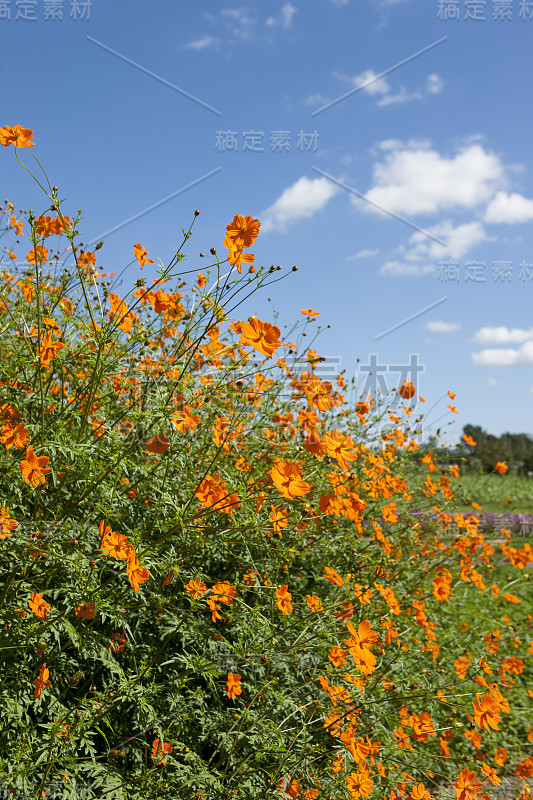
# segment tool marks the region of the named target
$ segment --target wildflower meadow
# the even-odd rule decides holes
[[[532,548],[525,539],[517,546],[507,529],[492,535],[480,530],[476,501],[463,514],[458,465],[439,467],[431,454],[418,455],[413,384],[398,386],[401,403],[393,411],[368,395],[351,401],[343,374],[333,383],[316,376],[321,357],[302,335],[316,332],[318,312],[309,308],[284,332],[271,321],[239,315],[243,300],[281,281],[298,281],[295,268],[255,266],[252,250],[261,221],[237,212],[220,233],[220,243],[199,264],[190,247],[197,211],[156,279],[145,280],[142,268],[154,263],[142,243],[133,242],[123,261],[135,261],[137,277],[128,291],[114,292],[113,275],[99,272],[99,251],[82,248],[81,215],[66,207],[42,166],[31,129],[4,125],[0,141],[43,188],[42,209],[19,213],[7,200],[1,208],[0,336],[0,783],[6,797],[219,800],[343,800],[356,797],[384,800],[490,800],[533,797],[533,635]]]

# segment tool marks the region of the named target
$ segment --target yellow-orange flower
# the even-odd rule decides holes
[[[78,605],[75,610],[75,615],[79,618],[93,619],[95,611],[95,604],[84,603]]]
[[[51,458],[44,456],[37,457],[35,453],[32,445],[27,447],[25,459],[20,462],[20,466],[23,478],[26,483],[36,487],[41,484],[46,484],[45,474],[51,471],[51,468],[47,468],[46,465]]]
[[[19,527],[19,523],[15,520],[10,517],[9,512],[9,507],[0,507],[0,541],[4,540],[12,535],[10,531],[17,529]]]
[[[146,263],[151,264],[155,262],[148,258],[148,253],[146,249],[139,243],[133,245],[134,254],[141,268],[142,269]]]
[[[110,649],[112,653],[117,654],[121,652],[125,649],[126,645],[126,637],[124,633],[120,632],[114,632],[110,638]]]
[[[164,756],[171,753],[173,749],[172,745],[167,742],[163,742],[163,745],[161,745],[161,741],[157,739],[153,741],[152,750],[152,755],[151,753],[152,760],[155,765],[166,765],[166,761]]]
[[[311,488],[310,484],[303,480],[301,476],[299,463],[294,462],[282,461],[278,460],[271,469],[270,473],[274,484],[283,497],[291,499],[307,494]]]
[[[238,245],[227,235],[223,241],[224,246],[228,251],[228,263],[233,266],[236,266],[239,274],[241,274],[242,263],[252,264],[255,257],[253,253],[246,253],[242,252],[242,247]]]
[[[148,451],[155,454],[164,454],[169,447],[170,443],[167,437],[163,434],[156,434],[153,438],[147,441],[145,446]]]
[[[508,471],[508,465],[505,463],[507,462],[503,462],[497,461],[493,469],[501,475]]]
[[[19,449],[24,448],[30,440],[30,433],[23,423],[13,424],[8,422],[2,426],[0,433],[0,440],[8,450],[12,447]]]
[[[52,333],[48,331],[39,345],[38,349],[38,353],[42,366],[48,367],[51,360],[57,356],[59,351],[65,346],[62,342],[52,341]]]
[[[27,253],[26,258],[30,264],[41,263],[46,262],[48,254],[48,249],[41,245],[36,245],[32,250]]]
[[[415,387],[413,383],[404,379],[404,384],[399,387],[399,393],[403,399],[410,399],[414,396],[415,392]]]
[[[466,768],[462,770],[454,784],[456,795],[456,800],[477,800],[478,795],[483,789],[483,785],[477,778],[476,772]]]
[[[47,687],[51,685],[51,683],[48,679],[49,675],[49,671],[47,667],[45,662],[40,669],[39,676],[33,681],[35,688],[34,693],[34,697],[38,699],[41,697],[42,690]]]
[[[372,792],[373,786],[373,782],[369,774],[366,770],[361,770],[356,773],[352,773],[346,778],[347,788],[352,798],[364,798],[369,796]]]
[[[288,583],[275,590],[276,598],[276,605],[281,612],[285,616],[293,610],[293,607],[291,603],[292,595],[288,590]]]
[[[317,595],[308,595],[306,599],[307,604],[311,612],[318,612],[323,610],[322,602]]]
[[[261,224],[259,220],[249,216],[244,217],[241,213],[234,216],[233,221],[227,225],[226,230],[229,237],[237,246],[247,248],[252,246],[259,233],[259,229]]]
[[[113,557],[116,559],[122,559],[126,560],[131,558],[134,553],[134,549],[126,536],[117,532],[109,530],[102,537],[100,548],[102,553],[108,552]]]
[[[241,343],[245,346],[251,346],[260,352],[269,359],[282,344],[279,340],[280,330],[277,326],[274,326],[267,322],[264,323],[259,319],[252,317],[249,322],[241,321],[239,322],[241,337]]]
[[[272,513],[270,517],[270,522],[271,520],[273,526],[274,532],[278,533],[281,538],[282,536],[281,530],[288,526],[288,513],[286,508],[282,507],[277,509],[271,504]],[[270,536],[272,534],[267,534]]]
[[[43,598],[43,593],[32,593],[31,598],[28,602],[29,608],[34,612],[37,617],[41,619],[46,620],[49,612],[52,606],[41,598]]]
[[[242,694],[241,681],[241,675],[230,672],[228,674],[226,686],[226,693],[229,699],[235,699],[238,695]]]
[[[497,785],[501,785],[501,780],[497,774],[496,770],[490,767],[486,764],[481,764],[481,772],[490,780],[492,784]]]
[[[184,588],[190,596],[194,599],[199,599],[203,594],[206,591],[207,587],[205,583],[199,579],[191,579]]]
[[[476,724],[490,732],[491,728],[499,730],[498,724],[500,719],[499,713],[500,707],[500,703],[490,694],[486,693],[481,698],[476,694],[478,702],[473,702],[475,720]]]
[[[129,561],[127,567],[127,574],[130,584],[136,593],[137,591],[138,593],[140,585],[148,580],[150,576],[148,569],[140,566],[136,555],[134,552]]]
[[[29,147],[34,146],[35,143],[30,141],[34,136],[34,132],[28,128],[24,128],[18,125],[11,127],[7,125],[0,129],[0,143],[4,146],[8,146],[12,144],[16,147]]]

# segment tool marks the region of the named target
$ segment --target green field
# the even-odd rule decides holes
[[[483,511],[526,513],[533,513],[533,478],[511,474],[500,475],[494,474],[486,474],[464,473],[454,485],[458,496],[460,494],[459,487],[470,500],[462,504],[462,510],[471,509],[471,500],[482,506]]]

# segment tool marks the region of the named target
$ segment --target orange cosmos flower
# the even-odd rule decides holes
[[[52,341],[52,334],[48,331],[38,347],[38,353],[41,363],[44,367],[48,367],[51,360],[57,356],[59,351],[65,346],[64,343]]]
[[[480,699],[479,694],[476,694],[478,702],[473,702],[475,720],[476,724],[490,732],[491,727],[499,731],[498,725],[500,718],[499,714],[500,704],[491,694],[486,693]]]
[[[169,447],[170,443],[167,437],[163,434],[156,434],[153,438],[147,441],[145,446],[148,451],[155,454],[164,454]]]
[[[354,447],[354,443],[352,439],[346,435],[342,434],[339,430],[335,429],[331,434],[326,433],[323,440],[326,447],[326,454],[331,457],[336,458],[337,462],[341,469],[346,470],[350,470],[350,463],[358,458],[357,453],[349,449]]]
[[[311,612],[318,612],[323,610],[322,602],[317,595],[309,595],[306,599],[307,604]]]
[[[177,414],[170,417],[171,420],[178,432],[182,433],[188,430],[195,430],[200,421],[200,416],[191,414],[191,407],[187,405]]]
[[[232,672],[228,672],[226,693],[229,699],[235,699],[238,695],[242,694],[241,681],[241,674],[235,674],[235,676]]]
[[[249,216],[244,217],[243,215],[237,214],[232,221],[226,228],[228,237],[233,241],[236,246],[247,248],[251,247],[258,236],[259,230],[261,224],[259,220]]]
[[[0,440],[5,446],[8,451],[12,447],[19,449],[24,448],[30,440],[30,433],[23,423],[14,424],[7,422],[9,423],[4,424],[0,432]]]
[[[329,651],[328,658],[333,665],[334,666],[339,668],[345,666],[346,662],[347,651],[342,648],[336,647],[332,647]]]
[[[125,649],[126,643],[126,637],[124,633],[118,632],[114,632],[110,638],[110,649],[112,653],[117,654],[121,652]]]
[[[17,238],[19,236],[23,236],[23,225],[22,221],[17,221],[16,216],[12,215],[10,219],[10,223],[13,228],[15,228]]]
[[[153,741],[151,758],[155,765],[166,765],[166,761],[164,756],[171,753],[173,749],[172,745],[167,742],[160,743],[162,742],[158,739]]]
[[[34,687],[35,685],[34,696],[35,698],[40,699],[43,688],[46,688],[52,684],[48,679],[49,675],[49,671],[47,667],[45,662],[40,669],[39,676],[33,681]]]
[[[199,288],[203,288],[205,285],[207,280],[207,276],[200,272],[198,272],[197,275],[197,279],[196,283]]]
[[[399,393],[403,399],[410,399],[414,396],[415,392],[415,387],[413,383],[404,379],[404,384],[399,387]]]
[[[507,462],[503,462],[497,461],[493,469],[501,475],[508,471],[508,465],[505,463]]]
[[[456,800],[477,800],[479,792],[483,791],[483,785],[477,778],[476,772],[465,768],[461,772],[454,784],[456,795]]]
[[[497,785],[501,785],[501,780],[494,769],[485,764],[481,764],[481,770],[486,777],[490,780],[492,784]]]
[[[272,513],[270,519],[273,525],[274,532],[278,533],[281,539],[282,535],[281,530],[288,526],[288,513],[287,509],[282,506],[278,510],[271,504]],[[269,533],[266,535],[271,536],[271,534]]]
[[[285,616],[293,610],[293,607],[291,603],[292,595],[288,590],[288,585],[286,584],[279,589],[276,589],[275,593],[277,598],[276,605],[281,612]]]
[[[0,143],[4,146],[9,146],[13,143],[15,147],[29,147],[34,146],[35,143],[30,141],[34,136],[34,132],[28,128],[22,128],[19,124],[12,127],[6,125],[0,129]]]
[[[245,346],[251,346],[260,352],[269,359],[282,344],[279,340],[280,330],[277,326],[274,326],[267,322],[264,323],[253,316],[249,322],[241,321],[239,322],[241,337],[241,343]]]
[[[15,520],[10,517],[9,512],[9,507],[0,507],[0,541],[4,540],[12,535],[10,531],[14,530],[19,527],[19,523]]]
[[[344,580],[340,574],[334,569],[328,566],[324,567],[324,575],[323,577],[331,583],[340,587],[344,584]]]
[[[93,619],[95,612],[95,605],[93,604],[84,603],[78,605],[75,610],[75,615],[79,618]]]
[[[113,557],[116,559],[122,559],[126,560],[131,558],[134,553],[134,549],[126,536],[106,528],[106,532],[101,541],[100,549],[102,553],[108,552]]]
[[[468,446],[472,446],[473,447],[477,445],[477,443],[471,436],[464,434],[463,439]]]
[[[48,250],[46,247],[40,245],[36,245],[26,256],[27,261],[31,264],[39,263],[43,263],[47,260]]]
[[[134,254],[142,270],[145,263],[151,264],[155,262],[148,258],[148,251],[139,243],[133,245]]]
[[[236,588],[232,586],[228,581],[216,583],[211,590],[211,595],[215,602],[228,604],[228,605],[232,604],[237,592]]]
[[[327,381],[321,381],[318,377],[314,376],[302,381],[302,386],[310,406],[315,407],[321,412],[325,412],[331,408],[333,400],[330,396],[333,388],[331,382]]]
[[[191,579],[184,588],[190,596],[194,599],[199,599],[203,594],[206,591],[207,587],[205,583],[199,579]]]
[[[356,773],[352,773],[346,778],[347,788],[352,798],[364,798],[369,796],[372,792],[373,786],[373,782],[370,777],[368,772],[365,770],[361,770]]]
[[[26,458],[20,462],[20,466],[25,483],[33,485],[34,488],[41,484],[46,484],[45,474],[51,471],[51,468],[47,468],[46,465],[51,458],[44,456],[39,457],[35,454],[33,446],[29,445],[26,451]]]
[[[242,247],[235,244],[235,242],[227,235],[223,241],[224,247],[229,251],[228,254],[227,259],[230,265],[236,266],[239,274],[241,274],[241,267],[243,262],[246,263],[252,264],[255,257],[253,253],[242,253]]]
[[[304,481],[301,476],[299,463],[278,460],[271,469],[270,473],[274,484],[283,497],[291,499],[307,494],[311,488],[310,484]]]
[[[52,606],[41,598],[43,598],[43,593],[32,593],[31,598],[28,602],[29,608],[35,613],[37,617],[43,620],[46,620],[49,612]]]
[[[425,787],[423,783],[417,784],[418,785],[413,784],[410,795],[410,800],[433,800],[432,796],[428,790]]]
[[[309,317],[307,318],[312,318],[317,316],[321,313],[316,311],[311,308],[307,308],[309,309],[302,309],[301,311],[302,315],[305,315]]]
[[[136,593],[137,591],[138,593],[140,585],[148,580],[150,576],[148,569],[140,567],[138,559],[134,552],[129,561],[127,567],[127,574],[130,584]]]

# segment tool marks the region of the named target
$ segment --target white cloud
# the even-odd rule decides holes
[[[422,232],[416,232],[409,238],[408,243],[397,248],[397,252],[402,256],[402,260],[387,261],[379,270],[379,274],[393,276],[409,276],[418,277],[437,272],[438,262],[444,259],[458,259],[462,257],[479,243],[490,240],[481,223],[477,222],[467,223],[455,227],[449,219],[435,225],[426,227],[426,231],[446,243],[446,247],[431,239]]]
[[[305,98],[304,103],[307,106],[313,106],[318,107],[324,105],[329,102],[330,98],[324,96],[319,93],[314,94],[310,95]]]
[[[527,330],[516,328],[508,328],[504,326],[485,326],[478,330],[474,335],[473,339],[478,343],[484,345],[501,345],[515,343],[521,343],[533,340],[533,327]]]
[[[306,177],[302,177],[282,192],[279,198],[261,214],[263,232],[274,230],[285,232],[292,223],[304,218],[309,218],[322,209],[337,191],[337,187],[325,178],[310,179]]]
[[[279,24],[284,28],[289,28],[292,22],[294,15],[297,11],[296,7],[289,2],[286,2],[282,7],[278,18],[273,16],[269,17],[266,22],[266,26],[273,26]]]
[[[426,328],[432,332],[441,333],[451,333],[456,331],[460,329],[462,323],[450,323],[442,321],[437,320],[433,321],[426,322]]]
[[[492,387],[493,387],[499,384],[499,382],[494,378],[490,377],[489,379],[488,377],[488,385]]]
[[[362,249],[355,254],[351,256],[346,257],[345,261],[350,261],[372,257],[378,254],[379,249]]]
[[[425,143],[402,143],[391,139],[381,144],[383,160],[373,165],[373,186],[365,193],[369,200],[386,209],[405,215],[431,214],[450,209],[474,209],[490,200],[496,190],[504,187],[506,182],[505,169],[498,156],[485,150],[481,144],[464,145],[455,156],[445,157]],[[352,202],[360,203],[355,197]]]
[[[382,94],[386,94],[391,91],[391,87],[384,78],[378,78],[378,73],[376,73],[371,69],[369,69],[352,78],[351,79],[352,85],[356,88],[364,89],[369,95]],[[337,77],[347,77],[341,75],[337,73]]]
[[[353,77],[341,72],[335,72],[334,77],[349,83],[355,88],[361,89],[370,95],[381,96],[377,100],[377,106],[382,107],[394,104],[402,104],[413,100],[422,99],[425,95],[437,94],[441,92],[444,86],[444,82],[440,76],[434,73],[427,76],[425,85],[409,92],[405,87],[401,86],[399,90],[394,92],[391,86],[384,77],[378,77],[379,74],[372,69],[368,69]]]
[[[229,34],[239,39],[249,41],[254,37],[254,30],[257,20],[249,11],[246,7],[239,7],[235,8],[229,8],[221,9],[220,12]]]
[[[505,367],[510,366],[533,366],[533,341],[526,341],[520,348],[516,349],[507,348],[493,349],[486,349],[472,355],[472,361],[479,366],[501,366]]]
[[[403,86],[397,94],[389,94],[379,100],[377,104],[380,107],[385,107],[392,104],[402,104],[415,99],[421,99],[423,95],[421,91],[417,91],[409,94]]]
[[[187,48],[197,50],[201,50],[206,48],[215,45],[217,41],[214,37],[209,35],[205,35],[205,36],[187,43],[185,46]]]
[[[533,199],[529,199],[518,193],[508,194],[500,190],[492,199],[485,212],[484,218],[487,223],[503,223],[512,224],[521,223],[533,220]]]
[[[388,261],[380,268],[379,273],[382,275],[394,277],[402,277],[406,276],[415,277],[420,277],[435,272],[435,268],[434,265],[407,264],[399,261]]]
[[[408,239],[406,258],[411,261],[432,260],[436,262],[445,258],[459,259],[468,253],[475,246],[490,239],[481,223],[477,221],[462,224],[455,227],[449,219],[432,226],[428,226],[425,230],[445,243],[447,247],[431,239],[422,232],[416,232]]]
[[[442,78],[437,74],[434,73],[429,75],[426,81],[425,89],[428,94],[439,94],[443,90],[444,86],[444,82]]]
[[[351,1],[349,0],[331,0],[331,2],[335,5],[339,7],[341,7],[348,4]]]

